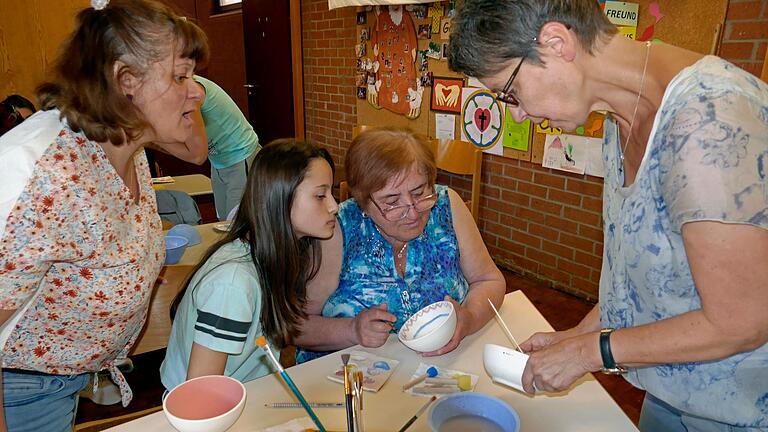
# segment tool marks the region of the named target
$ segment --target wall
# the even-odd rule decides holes
[[[554,287],[590,299],[596,299],[602,256],[602,179],[553,171],[531,163],[485,154],[484,159],[480,228],[484,239],[497,264],[542,281]],[[355,8],[345,8],[328,11],[327,0],[302,0],[305,94],[307,138],[329,148],[340,162],[351,139],[351,130],[357,119],[354,79],[354,46],[356,42]],[[766,0],[756,1],[731,0],[723,36],[722,55],[757,75],[764,57],[768,28],[766,21]],[[463,177],[441,174],[437,181],[450,185],[466,197],[469,193],[469,180]],[[711,45],[712,31],[708,28],[701,37],[706,38],[705,49]],[[736,38],[741,45],[736,49],[730,45]]]
[[[63,0],[51,1],[15,2],[8,0],[1,0],[0,5],[0,100],[13,93],[20,94],[35,102],[34,88],[45,79],[47,70],[55,59],[59,45],[72,29],[77,11],[89,5],[88,0]]]
[[[759,77],[766,54],[766,47],[768,47],[768,0],[730,0],[726,19],[726,23],[719,54],[723,57]]]

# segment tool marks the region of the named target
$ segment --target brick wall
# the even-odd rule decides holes
[[[304,77],[305,117],[306,139],[328,148],[337,163],[341,162],[351,139],[351,130],[356,121],[356,102],[353,72],[355,65],[354,49],[355,39],[355,8],[341,8],[328,11],[328,0],[301,0]]]
[[[726,21],[719,53],[723,57],[755,75],[760,76],[768,45],[768,0],[730,0],[727,12]]]
[[[484,155],[481,210],[479,228],[492,255],[499,265],[546,283],[551,286],[593,300],[597,298],[602,252],[601,200],[603,179],[566,173],[543,168],[539,165],[497,156]],[[328,147],[340,162],[351,139],[351,129],[356,122],[354,76],[355,8],[345,8],[328,11],[327,0],[302,0],[303,41],[305,74],[306,122],[307,138]],[[723,38],[722,55],[758,75],[764,58],[768,26],[766,18],[768,0],[754,1],[731,0]],[[437,182],[450,185],[467,199],[469,195],[469,178],[441,173]]]

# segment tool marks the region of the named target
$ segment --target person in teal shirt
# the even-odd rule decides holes
[[[282,139],[269,143],[256,157],[247,182],[243,205],[239,206],[231,228],[223,238],[211,247],[186,286],[173,301],[171,311],[174,320],[165,358],[160,369],[162,384],[169,390],[186,380],[205,375],[226,375],[245,382],[274,372],[264,352],[256,347],[255,340],[263,334],[275,352],[293,342],[299,332],[299,325],[306,317],[303,307],[306,302],[306,283],[316,275],[321,257],[319,239],[330,238],[335,228],[338,206],[331,193],[333,181],[333,162],[329,152],[314,145],[289,139]]]
[[[205,96],[200,109],[207,137],[208,151],[208,159],[211,165],[211,178],[217,215],[218,219],[227,219],[230,212],[240,203],[245,187],[247,174],[255,156],[261,147],[256,132],[231,97],[217,83],[196,74],[193,79],[204,90]]]

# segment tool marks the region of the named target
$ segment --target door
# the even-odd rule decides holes
[[[275,138],[295,137],[294,103],[290,9],[290,0],[244,0],[242,4],[244,41],[245,46],[246,85],[248,93],[249,120],[256,130],[262,146]],[[296,37],[300,39],[302,34],[298,33]]]

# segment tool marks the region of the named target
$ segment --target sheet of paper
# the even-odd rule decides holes
[[[603,178],[605,177],[603,156],[602,151],[603,139],[589,138],[585,140],[587,145],[585,173],[589,175]]]
[[[507,108],[504,124],[503,142],[503,146],[524,152],[528,150],[530,137],[531,123],[529,119],[525,119],[521,124],[516,122]]]
[[[577,136],[564,135],[546,135],[542,165],[543,167],[567,171],[580,174],[584,174],[586,165],[586,144],[583,142],[585,138]]]
[[[435,138],[440,139],[444,139],[453,140],[455,137],[455,115],[449,114],[435,113]]]

